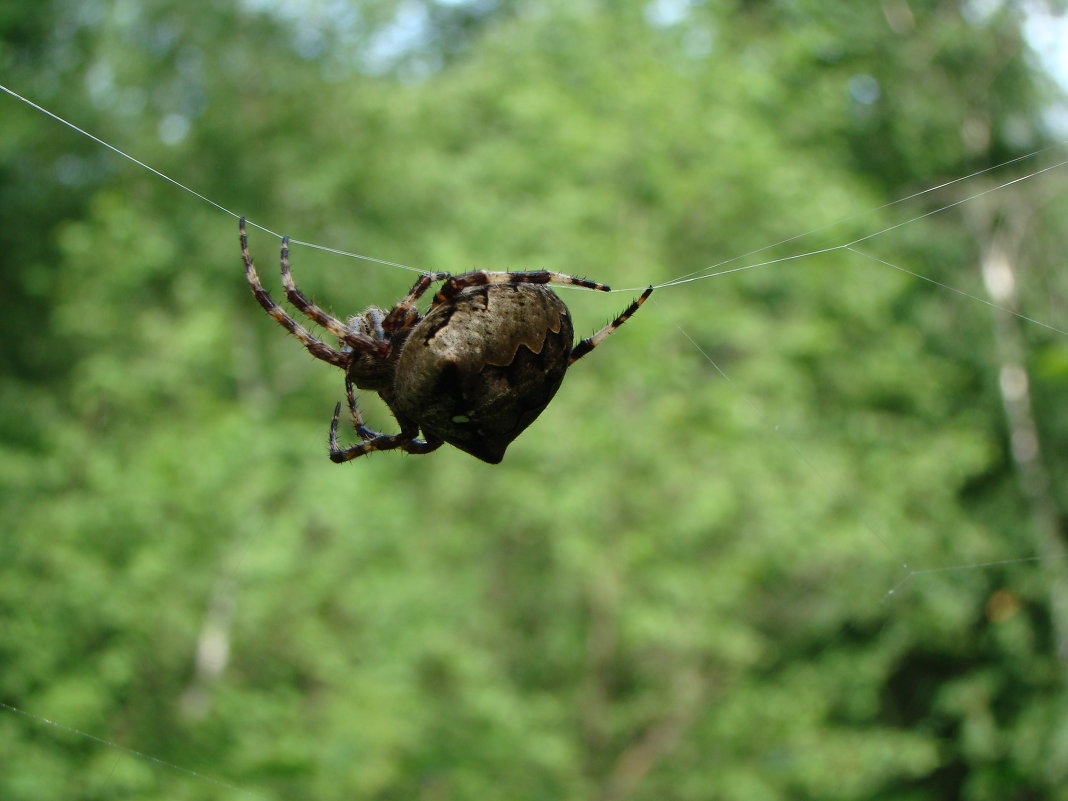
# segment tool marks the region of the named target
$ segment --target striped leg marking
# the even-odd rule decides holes
[[[495,271],[476,271],[449,277],[434,298],[432,306],[436,306],[453,297],[468,287],[492,284],[511,284],[518,283],[572,285],[607,292],[611,288],[606,285],[580,278],[550,271],[501,272]]]
[[[354,386],[350,378],[346,378],[346,391],[347,401],[353,426],[356,431],[363,440],[368,440],[383,436],[366,427],[357,406],[354,390]]]
[[[288,299],[295,307],[313,321],[350,346],[365,351],[372,347],[373,343],[367,338],[352,332],[338,319],[327,313],[310,300],[296,287],[291,272],[289,261],[289,236],[282,238],[280,262],[282,282]]]
[[[255,269],[249,251],[245,223],[243,216],[239,222],[240,243],[246,278],[256,299],[268,314],[300,341],[313,356],[343,369],[348,367],[349,357],[322,342],[289,316],[281,307],[276,304],[262,285]]]
[[[395,330],[413,327],[418,317],[418,313],[415,307],[416,302],[426,291],[432,283],[451,277],[449,273],[441,272],[423,274],[417,280],[407,295],[395,305],[382,321],[381,326],[384,332],[390,332]]]
[[[653,292],[653,287],[648,287],[640,297],[629,305],[618,317],[591,336],[579,342],[572,350],[569,360],[569,365],[586,355],[596,347],[606,338],[630,318]]]

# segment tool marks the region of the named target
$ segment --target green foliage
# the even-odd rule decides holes
[[[234,219],[4,95],[0,145],[0,235],[3,239],[0,383],[0,798],[24,801],[49,798],[580,799],[1056,799],[1068,780],[1067,698],[1049,599],[1066,566],[1059,559],[941,571],[1040,553],[1032,506],[1014,471],[998,387],[1000,360],[990,308],[845,249],[660,289],[630,323],[569,376],[555,402],[494,468],[448,448],[424,458],[382,453],[340,468],[325,459],[326,422],[343,386],[335,370],[313,360],[251,300],[240,269]],[[860,211],[1041,147],[1047,86],[1027,60],[1015,3],[983,16],[954,2],[619,2],[114,3],[57,0],[0,11],[0,80],[209,197],[273,230],[425,269],[550,268],[640,289],[761,249],[710,273],[833,247],[900,225],[857,249],[983,298],[977,263],[985,221],[1023,214],[1028,229],[1017,254],[1021,312],[1064,328],[1062,170],[919,221],[917,217],[1011,179],[1005,171],[857,217]],[[1055,513],[1066,519],[1068,345],[1063,335],[1020,323]],[[401,297],[412,274],[294,246],[297,282],[340,315]],[[566,292],[581,332],[616,313],[636,291],[608,296]],[[254,231],[251,245],[262,275],[276,288],[277,239]],[[374,428],[393,429],[382,404],[363,398]]]

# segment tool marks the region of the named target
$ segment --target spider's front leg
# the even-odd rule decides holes
[[[416,281],[407,295],[395,305],[382,322],[382,328],[385,332],[389,332],[414,326],[418,318],[418,313],[415,307],[415,303],[435,281],[442,280],[450,277],[449,272],[423,273]]]
[[[342,322],[326,312],[308,298],[296,287],[291,271],[289,260],[289,237],[285,235],[282,239],[280,259],[282,281],[287,297],[294,306],[312,320],[330,332],[346,345],[358,351],[369,352],[375,347],[373,340],[362,334],[352,331]]]
[[[244,218],[240,218],[239,225],[240,246],[247,281],[256,299],[266,312],[302,343],[314,357],[344,369],[350,364],[350,357],[330,347],[314,336],[285,312],[270,296],[264,288],[254,267],[249,250]]]

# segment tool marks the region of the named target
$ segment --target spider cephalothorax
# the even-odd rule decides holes
[[[277,305],[262,286],[249,254],[244,219],[240,220],[240,240],[247,281],[261,306],[304,345],[313,356],[345,370],[347,402],[360,443],[346,448],[338,446],[337,430],[341,404],[337,404],[330,427],[330,458],[340,463],[377,450],[399,449],[412,453],[428,453],[446,442],[488,463],[500,463],[509,444],[544,410],[558,389],[568,366],[589,352],[631,316],[652,292],[651,286],[610,324],[572,348],[573,330],[567,307],[545,284],[570,284],[608,292],[603,284],[548,271],[444,273],[422,274],[407,295],[389,311],[373,306],[341,323],[306,298],[293,282],[288,261],[288,238],[282,239],[281,275],[288,300],[302,313],[340,339],[340,350],[323,343]],[[399,434],[381,435],[365,427],[355,401],[354,388],[378,392],[402,428]],[[435,281],[444,281],[425,315],[419,315],[415,303]]]

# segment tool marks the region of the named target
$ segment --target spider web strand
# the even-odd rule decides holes
[[[922,196],[1015,164],[1068,144],[1067,139],[1000,163],[913,193],[872,208],[859,212],[778,241],[698,270],[687,273],[669,282],[663,286],[686,282],[680,279],[687,279],[730,263],[803,238],[914,199]],[[720,272],[701,277],[714,277],[724,273]]]
[[[845,245],[836,246],[807,252],[719,271],[714,273],[699,275],[692,277],[683,276],[655,285],[654,289],[676,286],[702,280],[718,277],[729,274],[754,269],[792,260],[796,260],[832,252],[842,249]],[[614,289],[613,292],[634,292],[643,290],[647,287],[636,286],[622,289]],[[736,260],[742,257],[737,257],[705,269],[713,269]]]
[[[25,718],[39,725],[49,727],[85,739],[143,761],[168,769],[249,797],[269,801],[268,797],[242,788],[227,782],[169,762],[151,755],[125,746],[29,712],[4,702],[0,700],[0,707]]]
[[[1001,184],[970,195],[938,208],[895,224],[842,245],[846,248],[879,236],[918,221],[941,213],[978,198],[1001,190],[1051,171],[1068,165],[1067,159],[1021,176],[1017,177]]]
[[[772,244],[683,275],[659,284],[654,288],[663,288],[713,278],[732,273],[767,266],[781,262],[818,255],[844,249],[929,217],[933,216],[988,194],[995,192],[1068,165],[1068,159],[1060,161],[963,198],[851,241],[834,246],[725,270],[717,270],[719,267],[778,246],[797,240],[868,214],[873,213],[921,196],[1019,162],[1068,143],[1066,140],[1039,150],[898,199],[866,211],[858,213],[779,241]],[[622,291],[636,291],[642,287],[632,287]],[[920,278],[926,278],[920,274],[910,273]]]
[[[778,424],[773,424],[772,429],[782,446],[791,451],[812,473],[825,486],[830,487],[830,481],[821,473],[817,467]],[[733,384],[733,380],[716,362],[708,352],[683,328],[676,323],[675,327],[726,381]],[[896,559],[901,556],[863,515],[860,519],[860,525]],[[908,564],[902,564],[906,569]]]
[[[972,294],[895,264],[877,256],[860,250],[851,245],[847,245],[842,248],[881,264],[965,297],[1016,317],[1025,321],[1047,329],[1064,336],[1068,336],[1068,331],[1023,314],[1012,309],[995,303],[976,295]]]
[[[904,566],[908,573],[883,596],[883,602],[896,595],[901,588],[915,577],[943,573],[982,569],[993,567],[1014,565],[1039,562],[1050,561],[1057,559],[1068,558],[1068,552],[1043,556],[1036,556],[948,566],[944,567],[915,570],[908,570],[908,564]]]
[[[240,219],[241,215],[225,207],[102,139],[0,83],[0,90],[106,148],[116,154],[236,219]],[[414,267],[353,252],[336,249],[300,240],[290,239],[291,243],[309,247],[348,257],[415,272],[426,272]],[[282,240],[282,235],[247,218],[247,224]]]

